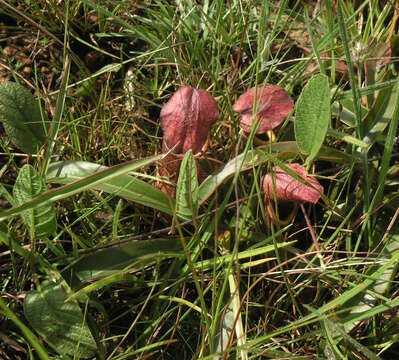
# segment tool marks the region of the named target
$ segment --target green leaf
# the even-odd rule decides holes
[[[242,153],[230,161],[214,174],[207,177],[201,184],[199,188],[199,204],[201,204],[209,198],[212,194],[225,180],[234,175],[242,162],[241,171],[245,171],[266,162],[270,160],[270,156],[276,156],[280,159],[293,159],[299,156],[299,149],[296,142],[290,141],[285,142],[279,142],[264,146],[259,147],[253,150],[248,151],[246,157]],[[328,147],[322,147],[318,153],[317,158],[327,161],[349,163],[359,160],[353,156]]]
[[[0,221],[38,206],[66,198],[78,193],[95,187],[103,183],[106,183],[116,178],[129,172],[152,163],[164,157],[164,155],[158,155],[139,161],[131,161],[108,168],[102,169],[86,177],[83,177],[78,180],[71,183],[46,192],[19,206],[0,212]],[[115,188],[115,194],[117,195],[121,188]]]
[[[73,301],[65,302],[67,295],[63,290],[61,286],[54,283],[49,282],[44,284],[40,290],[29,292],[25,298],[24,305],[24,312],[25,316],[31,325],[43,338],[50,345],[61,355],[71,355],[80,358],[88,358],[94,355],[96,351],[96,343],[88,327],[77,302]]]
[[[179,176],[177,184],[176,199],[176,207],[177,215],[183,218],[187,217],[188,218],[196,217],[198,213],[198,183],[196,162],[190,149],[185,155],[183,159],[180,167]]]
[[[310,156],[310,160],[314,159],[323,143],[330,121],[330,93],[328,80],[327,76],[319,74],[312,78],[302,91],[296,105],[295,128],[296,141],[301,152]]]
[[[85,256],[75,264],[73,266],[74,271],[79,279],[84,282],[89,281],[103,277],[114,275],[138,265],[138,269],[150,263],[161,259],[180,256],[184,256],[181,242],[175,239],[155,239],[149,240],[137,241],[109,249],[98,251],[94,254]]]
[[[117,177],[93,186],[94,189],[114,194],[129,201],[132,201],[156,209],[172,215],[172,209],[175,201],[156,188],[145,182],[127,174],[124,174]],[[51,183],[68,184],[82,179],[92,175],[100,171],[104,171],[110,168],[93,163],[81,161],[63,161],[50,164],[46,176],[46,181]]]
[[[50,204],[43,205],[34,207],[21,213],[22,218],[25,224],[29,228],[32,238],[35,237],[39,238],[43,237],[47,237],[55,232],[56,228],[56,217],[54,207]],[[19,173],[13,189],[14,200],[17,207],[29,201],[38,196],[47,190],[45,183],[32,166],[27,164],[21,169]]]
[[[44,144],[46,140],[47,129],[46,123],[42,121],[39,105],[37,101],[29,91],[19,84],[12,82],[4,82],[0,84],[0,118],[3,122],[4,127],[9,137],[16,146],[23,151],[29,154],[36,153],[38,148]]]
[[[202,182],[199,188],[199,203],[201,204],[208,199],[215,190],[227,179],[235,174],[242,163],[241,171],[245,171],[261,164],[269,160],[269,156],[268,153],[275,154],[279,153],[283,156],[294,157],[299,154],[299,150],[295,142],[277,142],[263,147],[259,147],[253,150],[249,150],[245,157],[243,152],[235,157],[222,167],[216,173],[209,176]]]

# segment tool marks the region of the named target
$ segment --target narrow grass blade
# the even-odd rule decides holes
[[[62,81],[60,91],[58,95],[57,100],[54,118],[51,123],[48,136],[49,134],[48,146],[45,153],[45,159],[42,174],[46,174],[48,166],[49,165],[56,141],[61,124],[66,98],[66,90],[69,79],[70,69],[70,63],[69,56],[66,55],[64,61],[64,71],[62,77]]]
[[[361,122],[361,103],[356,82],[355,80],[354,69],[352,64],[349,41],[342,6],[342,0],[339,0],[337,4],[338,10],[338,22],[343,45],[345,53],[348,71],[352,94],[352,97],[354,105],[354,110],[356,117],[356,134],[358,138],[362,138],[363,134]]]
[[[125,273],[127,271],[120,271],[106,277],[96,280],[88,285],[81,288],[66,299],[65,302],[69,302],[70,301],[78,298],[83,295],[87,295],[94,291],[100,290],[104,287],[118,282],[119,283],[125,281],[129,281],[131,282],[138,279],[136,277]]]
[[[239,352],[240,356],[238,356],[238,352],[236,358],[241,358],[241,360],[245,360],[248,359],[248,354],[244,347],[246,342],[243,323],[240,304],[241,303],[238,283],[239,283],[233,273],[230,272],[229,277],[229,285],[231,297],[232,297],[231,302],[231,309],[233,313],[234,325],[235,323],[234,330],[236,335],[237,341],[237,345],[241,348]]]
[[[313,52],[315,54],[320,70],[321,74],[325,75],[326,74],[325,70],[325,66],[322,60],[321,59],[321,55],[317,44],[315,39],[313,35],[313,31],[311,22],[310,21],[307,9],[307,7],[305,7],[305,22],[306,26],[312,46]]]
[[[28,258],[30,254],[31,253],[20,246],[18,241],[15,240],[9,236],[8,231],[7,224],[3,222],[0,222],[0,243],[2,243],[8,247],[13,249],[13,251],[19,255],[25,258]]]
[[[337,347],[338,351],[338,346],[339,340],[333,335],[337,334],[345,340],[345,350],[347,350],[347,344],[351,344],[356,350],[363,354],[367,356],[367,359],[378,360],[383,360],[379,356],[374,353],[365,346],[360,343],[348,334],[349,332],[345,331],[340,323],[336,321],[332,321],[327,317],[316,309],[313,309],[308,306],[305,306],[313,313],[318,317],[322,318],[325,323],[326,323],[327,327],[331,332],[333,344],[332,345]]]
[[[378,91],[390,88],[398,84],[399,80],[397,78],[393,78],[395,79],[388,80],[364,87],[360,89],[358,89],[359,96],[365,96],[371,94],[373,94]],[[337,100],[341,101],[342,100],[352,100],[353,98],[353,94],[352,90],[346,90],[348,91],[344,91],[341,93],[337,94]]]
[[[209,260],[203,260],[199,262],[193,264],[194,268],[200,270],[200,269],[206,271],[216,267],[217,268],[232,261],[232,259],[236,259],[241,260],[258,256],[266,254],[266,253],[275,252],[276,247],[272,244],[254,249],[245,250],[240,252],[235,256],[231,255],[232,254],[227,255],[219,256]],[[286,242],[278,243],[277,247],[278,249],[293,245],[297,242],[295,240],[290,242]],[[243,264],[243,266],[247,266],[247,264]]]

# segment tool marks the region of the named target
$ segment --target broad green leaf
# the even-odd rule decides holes
[[[38,147],[42,146],[46,142],[47,126],[42,120],[39,106],[37,101],[29,91],[19,84],[12,82],[4,82],[0,84],[0,118],[9,137],[16,146],[23,151],[29,154],[33,154],[37,152]]]
[[[293,159],[299,156],[300,152],[296,142],[277,142],[270,145],[262,146],[248,152],[245,158],[243,153],[231,160],[215,173],[207,177],[201,184],[199,188],[199,204],[201,204],[208,199],[211,195],[225,180],[234,175],[242,161],[241,171],[245,171],[268,161],[271,156],[275,156],[282,160],[285,159]],[[359,160],[353,156],[328,147],[322,147],[318,153],[317,158],[323,160],[342,163],[349,163]]]
[[[150,164],[162,158],[165,155],[160,155],[152,157],[139,161],[129,161],[125,163],[108,168],[103,169],[69,184],[46,192],[19,206],[0,212],[0,221],[12,216],[19,214],[26,210],[32,209],[38,206],[63,199],[83,191],[93,188],[98,185],[109,182],[109,181],[136,169]],[[117,196],[119,189],[115,189]]]
[[[295,128],[296,141],[301,152],[305,154],[309,155],[310,159],[314,159],[322,145],[330,122],[331,113],[330,112],[330,93],[328,80],[327,76],[319,74],[312,78],[302,91],[296,105]]]
[[[94,355],[96,351],[96,343],[87,325],[84,317],[77,302],[73,301],[65,302],[67,295],[63,290],[61,286],[51,282],[43,284],[40,290],[33,291],[29,292],[25,298],[24,305],[24,313],[30,324],[43,338],[48,343],[60,354],[74,356],[77,358],[88,358]]]
[[[109,249],[102,250],[90,255],[85,256],[75,264],[73,265],[73,269],[80,280],[84,282],[89,281],[103,277],[118,274],[133,267],[138,267],[138,269],[150,263],[161,259],[182,256],[184,256],[182,246],[180,241],[175,239],[156,239],[152,240],[146,240],[136,241],[120,246]]]
[[[172,209],[175,201],[159,190],[147,183],[135,177],[125,174],[123,174],[117,177],[95,185],[93,189],[99,190],[114,194],[120,197],[161,211],[172,215]],[[46,181],[51,183],[66,184],[81,180],[100,171],[104,171],[109,168],[94,163],[79,161],[64,161],[50,164],[46,176]]]
[[[280,142],[261,147],[248,151],[245,157],[243,153],[232,159],[219,170],[216,173],[209,176],[202,182],[199,188],[199,204],[201,204],[208,199],[215,190],[227,179],[235,174],[242,163],[241,171],[245,171],[268,161],[270,155],[267,153],[276,154],[280,154],[280,156],[295,157],[299,155],[299,150],[295,142]]]
[[[185,217],[189,218],[196,217],[198,213],[198,183],[196,161],[192,154],[190,149],[185,155],[183,159],[180,167],[179,176],[177,184],[176,199],[176,209],[177,215],[183,218]]]
[[[394,152],[395,138],[398,132],[399,120],[399,97],[397,97],[398,92],[398,88],[395,88],[395,99],[393,107],[392,117],[391,117],[388,130],[384,140],[384,149],[381,162],[381,165],[379,169],[378,182],[377,180],[378,187],[372,199],[369,209],[371,210],[373,205],[378,203],[382,200],[384,187],[383,186],[386,182],[387,176],[392,158],[392,153]]]
[[[55,211],[53,205],[48,203],[44,205],[34,207],[21,213],[24,222],[28,227],[32,237],[36,238],[47,237],[55,232],[56,228],[56,220]],[[31,200],[45,192],[47,189],[45,183],[32,166],[27,164],[21,169],[19,173],[13,189],[13,193],[16,206],[21,205]]]

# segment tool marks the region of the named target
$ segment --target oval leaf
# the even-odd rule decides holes
[[[37,101],[29,91],[19,84],[12,82],[4,82],[0,84],[0,118],[3,122],[4,127],[9,137],[16,146],[23,151],[30,154],[36,153],[37,149],[45,143],[47,131],[47,123],[42,121],[39,105]]]
[[[54,208],[52,204],[48,203],[44,205],[34,207],[21,213],[22,219],[29,229],[32,237],[47,237],[56,231],[56,217]],[[19,173],[13,189],[13,193],[16,207],[29,201],[43,193],[47,190],[45,183],[32,166],[27,164],[21,169]]]
[[[295,128],[296,141],[301,152],[310,156],[310,160],[316,156],[323,142],[326,135],[331,116],[330,111],[330,93],[328,80],[327,76],[319,74],[312,78],[302,91],[296,105]]]
[[[68,354],[80,358],[88,358],[94,355],[96,351],[96,344],[83,316],[77,302],[73,301],[65,302],[67,295],[62,289],[60,285],[50,282],[43,285],[40,290],[28,292],[24,302],[24,312],[25,316],[31,325],[44,339],[48,343],[59,353],[63,355]]]

